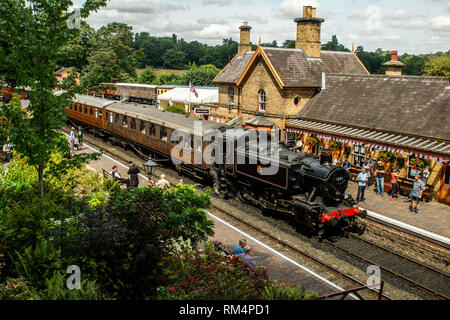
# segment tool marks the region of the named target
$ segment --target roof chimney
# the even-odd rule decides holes
[[[383,64],[386,68],[386,75],[393,76],[401,76],[402,74],[402,68],[406,65],[400,61],[399,62],[398,56],[398,52],[396,51],[392,51],[391,54],[391,60]]]
[[[321,25],[325,20],[320,18],[316,18],[316,9],[311,6],[303,6],[303,17],[294,19],[297,24],[297,32],[296,47],[304,50],[306,54],[310,57],[320,58],[321,54]]]
[[[250,51],[252,49],[250,41],[250,31],[252,27],[248,25],[248,22],[243,22],[243,25],[239,27],[240,31],[240,43],[238,46],[238,56],[241,56],[245,54],[245,52]]]

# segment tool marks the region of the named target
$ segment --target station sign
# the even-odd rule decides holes
[[[194,109],[195,116],[196,115],[209,115],[210,113],[210,108],[198,108]]]

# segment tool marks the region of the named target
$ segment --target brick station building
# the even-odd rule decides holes
[[[299,145],[301,140],[302,151],[317,153],[320,147],[335,148],[333,157],[342,163],[348,159],[353,166],[352,170],[355,176],[366,160],[373,163],[376,159],[388,156],[393,159],[385,162],[389,170],[397,166],[401,170],[400,181],[406,194],[411,187],[415,174],[422,171],[427,185],[427,198],[450,204],[450,77],[431,77],[401,76],[397,70],[394,76],[388,75],[327,75],[326,84],[319,94],[312,98],[298,114],[298,119],[286,122],[286,138]],[[418,168],[414,164],[417,158],[425,163],[424,168]],[[387,173],[385,181],[386,189],[390,188],[390,178]],[[313,140],[318,142],[315,146]]]
[[[240,28],[240,41],[238,53],[233,59],[219,74],[214,81],[219,87],[219,103],[211,106],[211,115],[229,120],[241,116],[242,124],[251,126],[258,123],[258,117],[264,117],[269,119],[275,127],[283,128],[286,120],[296,118],[298,113],[307,103],[310,99],[320,91],[323,85],[324,75],[329,73],[342,74],[367,75],[367,70],[354,53],[350,52],[321,51],[320,35],[321,23],[325,20],[315,17],[315,8],[309,7],[303,7],[303,17],[295,19],[297,26],[296,49],[289,49],[266,47],[259,46],[255,51],[251,51],[250,34],[251,28],[245,21]],[[267,122],[263,122],[262,129],[267,129]]]

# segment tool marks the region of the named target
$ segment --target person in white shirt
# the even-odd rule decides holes
[[[128,190],[129,187],[130,181],[129,179],[122,178],[121,175],[118,170],[117,166],[114,166],[112,169],[112,171],[110,173],[114,179],[115,180],[123,184],[126,184]]]
[[[70,134],[70,145],[71,151],[74,151],[75,139],[75,134],[74,130],[76,130],[72,127]]]
[[[165,179],[165,175],[163,173],[160,178],[156,183],[155,186],[159,188],[170,188],[170,184],[168,180]]]

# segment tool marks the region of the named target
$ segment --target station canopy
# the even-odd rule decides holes
[[[214,87],[208,88],[196,88],[197,94],[198,92],[198,97],[196,97],[195,93],[190,90],[189,87],[184,87],[182,88],[175,88],[158,96],[158,101],[168,101],[174,103],[190,104],[195,105],[214,103],[218,103],[218,88]]]

